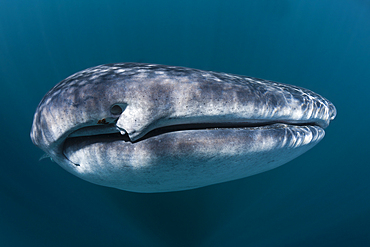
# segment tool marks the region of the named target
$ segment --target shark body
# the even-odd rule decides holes
[[[295,86],[244,76],[172,66],[135,63],[117,63],[98,66],[81,71],[60,82],[45,95],[36,110],[31,131],[31,140],[64,169],[81,178],[96,184],[136,192],[165,192],[191,189],[251,176],[277,167],[288,162],[313,147],[324,137],[325,129],[336,116],[336,110],[333,104],[323,97],[309,90]]]

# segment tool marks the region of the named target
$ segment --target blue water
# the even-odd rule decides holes
[[[246,246],[370,246],[370,166],[369,157],[370,25],[370,2],[365,0],[272,0],[188,1],[160,0],[155,1],[83,0],[1,0],[0,5],[0,95],[1,101],[0,246]],[[29,133],[35,108],[45,93],[56,83],[75,72],[99,64],[130,61],[175,65],[247,75],[306,87],[330,99],[337,107],[338,115],[328,128],[324,140],[310,151],[280,168],[245,179],[183,192],[155,194],[137,194],[91,184],[75,177],[47,159],[38,162],[42,152],[31,144]]]

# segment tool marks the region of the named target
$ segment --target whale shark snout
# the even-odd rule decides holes
[[[63,168],[81,178],[93,183],[125,190],[140,192],[161,192],[191,189],[250,176],[275,168],[297,157],[317,144],[325,135],[325,129],[336,116],[336,110],[333,104],[323,97],[309,90],[294,86],[250,77],[172,66],[132,63],[102,65],[87,69],[70,76],[58,84],[45,95],[36,110],[31,132],[31,140]]]

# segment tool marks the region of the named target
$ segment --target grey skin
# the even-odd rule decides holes
[[[31,140],[65,170],[85,180],[101,185],[136,192],[165,192],[191,189],[246,177],[275,168],[297,157],[317,144],[324,136],[324,130],[335,117],[336,110],[333,104],[321,96],[309,90],[294,86],[243,76],[179,67],[150,64],[130,63],[118,63],[98,66],[81,71],[65,79],[48,92],[37,107],[31,132]]]

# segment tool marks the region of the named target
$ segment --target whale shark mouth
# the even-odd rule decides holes
[[[87,138],[91,139],[96,138],[100,140],[102,139],[108,140],[110,139],[115,140],[119,139],[126,142],[136,143],[157,136],[172,132],[185,131],[226,129],[242,129],[265,128],[281,128],[281,126],[316,126],[323,129],[326,127],[317,122],[289,121],[253,121],[249,122],[228,122],[218,123],[198,123],[170,125],[156,128],[148,132],[139,139],[132,141],[127,133],[124,133],[117,128],[114,124],[82,127],[74,131],[67,137],[65,142],[69,143],[76,141],[80,141]]]

